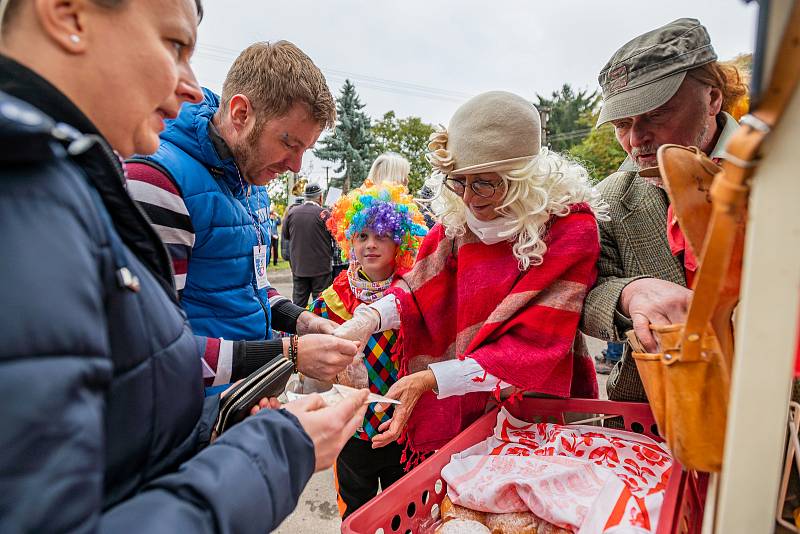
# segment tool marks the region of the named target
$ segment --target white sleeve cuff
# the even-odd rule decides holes
[[[377,311],[380,316],[380,324],[375,333],[382,331],[400,328],[400,317],[396,297],[393,295],[387,295],[367,306]]]
[[[501,390],[511,386],[491,374],[487,373],[473,358],[466,358],[462,360],[456,359],[433,363],[428,366],[434,374],[437,382],[437,398],[441,399],[452,396],[461,395],[472,392],[487,391],[494,390],[499,383]]]
[[[218,359],[214,379],[212,386],[224,385],[231,382],[233,359],[233,342],[228,340],[221,339]]]

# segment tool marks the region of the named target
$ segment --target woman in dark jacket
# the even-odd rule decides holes
[[[323,410],[319,397],[285,410],[263,410],[235,426],[209,447],[210,427],[218,412],[218,397],[204,399],[200,353],[207,343],[192,333],[177,303],[168,256],[158,237],[125,191],[125,179],[119,156],[155,151],[164,118],[176,116],[181,102],[201,98],[188,62],[195,41],[199,5],[193,0],[10,0],[0,7],[0,127],[0,336],[0,371],[5,399],[0,405],[0,531],[265,532],[274,529],[293,508],[312,471],[329,466],[363,416],[363,397]]]

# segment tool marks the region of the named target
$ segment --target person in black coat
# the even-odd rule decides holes
[[[0,266],[0,374],[5,400],[0,405],[0,530],[14,532],[106,531],[111,532],[265,532],[274,529],[290,513],[313,470],[328,467],[361,420],[366,392],[329,409],[318,395],[280,409],[263,409],[254,413],[210,444],[212,424],[218,412],[219,397],[204,398],[201,361],[207,340],[194,336],[178,304],[166,250],[140,210],[127,194],[120,156],[155,150],[164,118],[176,115],[181,102],[199,99],[199,89],[188,64],[195,40],[199,5],[193,0],[48,1],[10,0],[0,16],[0,246],[4,256]]]
[[[293,304],[305,308],[308,304],[308,298],[316,299],[319,295],[331,282],[333,251],[333,238],[324,224],[330,212],[322,207],[323,191],[317,183],[310,183],[305,187],[303,204],[292,208],[285,216],[282,234],[283,239],[288,241],[291,261],[290,265],[293,277]]]

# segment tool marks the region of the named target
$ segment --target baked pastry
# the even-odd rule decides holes
[[[454,504],[449,498],[446,494],[440,505],[441,518],[443,522],[446,522],[453,519],[458,519],[476,521],[485,524],[486,522],[486,514],[483,512],[477,511]]]
[[[512,512],[514,513],[487,514],[485,524],[493,534],[542,534],[538,527],[542,521],[536,516],[529,512]]]
[[[491,532],[486,526],[479,522],[470,520],[457,519],[453,519],[444,523],[436,529],[435,534],[491,534]]]
[[[539,528],[538,534],[572,534],[571,531],[554,525],[548,522],[539,520],[541,521]]]
[[[446,494],[440,505],[441,519],[443,523],[435,532],[435,534],[453,534],[461,532],[468,534],[480,532],[487,532],[493,534],[573,534],[569,531],[543,520],[530,512],[517,512],[496,514],[482,512],[454,504]],[[458,530],[455,528],[475,528],[475,522],[485,526],[486,530]],[[457,522],[451,528],[456,530],[442,530],[444,526],[453,522]]]

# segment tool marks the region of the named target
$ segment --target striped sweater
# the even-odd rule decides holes
[[[178,188],[168,175],[155,166],[142,162],[136,161],[126,163],[128,181],[127,186],[129,194],[136,200],[145,212],[167,248],[171,257],[175,284],[180,296],[186,283],[187,267],[195,241],[195,234],[189,212]],[[207,338],[204,353],[204,379],[206,386],[223,385],[248,375],[277,355],[283,353],[283,343],[281,339],[262,341],[228,340],[217,338]],[[268,287],[268,295],[272,312],[272,325],[275,330],[295,332],[297,319],[303,310],[281,295],[274,288]]]

